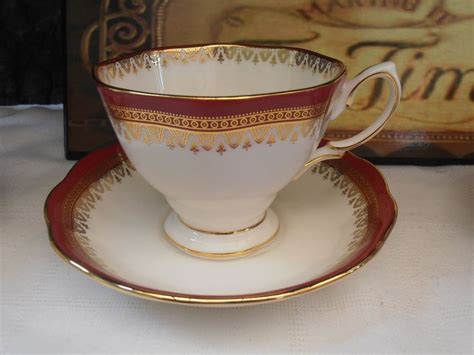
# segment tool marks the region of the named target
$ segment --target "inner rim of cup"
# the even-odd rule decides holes
[[[93,76],[99,84],[119,91],[156,96],[162,96],[192,98],[240,98],[273,95],[296,92],[312,89],[332,83],[345,74],[345,66],[338,60],[307,50],[288,47],[254,46],[231,44],[214,44],[183,47],[174,47],[150,49],[132,55],[103,62],[94,67]]]

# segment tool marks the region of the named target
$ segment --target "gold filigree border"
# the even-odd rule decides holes
[[[88,222],[91,213],[95,208],[96,203],[101,200],[104,193],[111,190],[113,186],[121,182],[125,177],[130,176],[135,169],[131,163],[121,154],[116,154],[108,160],[104,162],[104,167],[100,175],[95,171],[90,172],[70,190],[65,200],[62,212],[62,224],[63,230],[68,231],[73,234],[71,240],[77,243],[76,247],[79,247],[90,262],[106,270],[109,270],[103,260],[97,256],[94,248],[90,245],[90,241],[87,235],[89,228]]]
[[[112,118],[111,121],[117,135],[128,141],[138,141],[148,144],[165,144],[171,150],[177,147],[186,148],[195,155],[202,151],[209,151],[214,150],[222,156],[229,148],[234,149],[240,147],[247,151],[252,148],[253,144],[261,144],[264,142],[270,147],[278,141],[276,140],[285,141],[289,140],[292,144],[296,142],[301,138],[313,137],[315,133],[319,131],[323,121],[322,119],[306,120],[288,123],[284,123],[259,126],[227,132],[207,133],[195,132],[172,128],[120,120],[116,120]]]
[[[139,123],[154,124],[173,128],[204,132],[220,132],[245,128],[272,123],[278,123],[292,121],[301,121],[319,117],[324,114],[328,102],[323,102],[314,105],[298,107],[284,108],[251,112],[243,114],[223,116],[195,116],[176,114],[167,112],[126,107],[114,105],[108,105],[108,112],[114,119]]]
[[[121,164],[115,166],[105,173],[100,179],[93,182],[83,191],[77,199],[74,204],[72,215],[72,220],[73,232],[75,239],[81,246],[85,250],[92,256],[94,256],[95,262],[102,267],[107,269],[107,266],[102,259],[97,256],[93,247],[91,247],[87,233],[89,229],[88,221],[92,212],[95,208],[96,203],[102,200],[102,195],[111,190],[116,185],[121,183],[122,179],[132,176],[132,172],[136,170],[128,160],[122,160]],[[109,269],[108,270],[112,272],[114,271]]]
[[[353,214],[356,218],[354,222],[354,229],[352,233],[352,240],[348,243],[346,256],[361,246],[366,241],[367,237],[375,231],[376,225],[375,223],[369,223],[369,203],[368,199],[370,199],[371,208],[377,212],[378,205],[375,197],[373,194],[365,195],[359,185],[354,182],[353,178],[349,177],[338,169],[325,163],[319,163],[312,169],[312,173],[321,175],[323,179],[329,181],[337,188],[341,190],[341,192],[348,200],[349,205],[354,209]]]
[[[240,147],[247,151],[255,144],[260,144],[264,142],[271,146],[278,141],[290,140],[292,144],[300,139],[314,136],[320,129],[323,124],[323,116],[327,103],[321,103],[316,105],[310,106],[260,111],[246,114],[223,116],[193,116],[173,114],[158,111],[146,110],[110,105],[107,111],[117,135],[128,141],[140,141],[146,144],[164,143],[171,149],[188,147],[193,154],[198,154],[201,150],[208,151],[215,150],[222,155],[229,147],[233,149]]]
[[[278,65],[284,65],[301,69],[302,70],[307,70],[314,75],[319,75],[328,80],[332,80],[345,69],[336,61],[320,56],[315,53],[310,53],[282,47],[278,48],[241,46],[237,45],[209,45],[207,46],[183,48],[168,48],[143,52],[131,57],[126,58],[98,67],[98,74],[100,79],[109,84],[116,78],[120,79],[129,74],[136,75],[139,70],[145,69],[149,70],[154,66],[159,66],[165,68],[171,64],[178,64],[182,65],[193,62],[200,63],[205,63],[211,61],[217,62],[221,64],[227,61],[234,62],[238,64],[242,62],[249,62],[255,65],[262,63],[267,63],[273,66]]]

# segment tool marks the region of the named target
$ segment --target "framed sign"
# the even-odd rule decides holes
[[[114,137],[89,74],[91,66],[99,61],[133,52],[148,47],[220,42],[283,45],[311,49],[342,60],[350,67],[349,77],[366,67],[382,61],[391,60],[397,64],[403,87],[403,98],[395,116],[384,131],[368,144],[355,150],[358,154],[376,162],[429,164],[434,163],[466,163],[474,161],[474,67],[473,63],[474,43],[471,38],[474,31],[474,2],[470,0],[447,1],[443,0],[293,0],[200,0],[113,0],[89,1],[69,0],[66,7],[67,61],[67,105],[65,110],[67,135],[67,157],[75,158],[93,149],[113,141]],[[381,82],[374,81],[363,88],[348,112],[331,123],[327,138],[332,139],[349,137],[363,128],[380,112],[385,95]]]

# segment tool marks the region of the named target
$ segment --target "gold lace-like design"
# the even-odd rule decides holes
[[[275,142],[288,140],[294,144],[298,139],[313,136],[322,124],[326,103],[322,103],[317,105],[262,111],[239,115],[208,117],[191,116],[174,114],[164,112],[131,108],[112,105],[108,107],[109,116],[118,135],[128,141],[135,140],[141,141],[147,144],[164,143],[171,149],[178,147],[187,148],[196,155],[202,150],[207,151],[215,150],[222,155],[228,148],[235,149],[239,147],[247,151],[255,144],[267,143],[271,147]]]
[[[302,70],[307,70],[314,75],[319,75],[326,79],[333,79],[342,69],[338,63],[317,55],[286,48],[265,48],[249,47],[234,45],[211,45],[207,46],[190,48],[174,48],[143,52],[131,57],[120,60],[110,64],[105,65],[99,68],[99,75],[104,82],[109,83],[112,79],[121,78],[128,74],[135,74],[140,70],[145,68],[149,70],[154,66],[158,66],[165,68],[170,64],[177,64],[184,65],[192,62],[205,63],[211,61],[222,63],[229,61],[237,63],[244,62],[250,62],[256,65],[263,63],[268,63],[273,66],[278,65],[285,65],[298,68]]]

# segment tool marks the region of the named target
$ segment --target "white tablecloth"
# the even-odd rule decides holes
[[[471,353],[473,349],[473,317],[474,167],[464,166],[425,167],[387,166],[381,168],[399,205],[398,222],[383,249],[369,264],[347,279],[311,294],[283,302],[245,308],[223,309],[202,309],[158,303],[129,297],[95,283],[61,261],[50,248],[43,218],[43,203],[49,191],[62,179],[73,163],[64,159],[62,111],[39,108],[16,110],[0,109],[0,225],[1,269],[1,324],[0,351],[5,352],[135,352],[352,352],[428,352]]]

